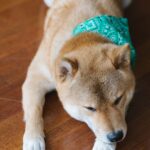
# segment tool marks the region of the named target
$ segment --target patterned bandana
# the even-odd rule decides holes
[[[100,15],[102,16],[97,16],[89,19],[82,23],[77,25],[74,29],[72,34],[75,36],[83,32],[93,32],[97,33],[113,42],[114,43],[118,45],[123,45],[128,43],[130,45],[131,53],[131,64],[133,68],[135,66],[136,52],[136,51],[133,45],[130,37],[128,21],[126,18],[121,18],[112,16],[104,15]]]

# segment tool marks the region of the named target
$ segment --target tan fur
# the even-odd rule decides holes
[[[107,134],[119,130],[123,130],[125,138],[127,129],[125,119],[125,114],[129,103],[134,93],[135,81],[134,76],[130,67],[130,50],[128,45],[122,46],[118,46],[103,38],[101,36],[94,33],[84,33],[73,38],[71,34],[73,29],[76,25],[84,20],[103,13],[110,15],[121,16],[122,12],[121,4],[119,0],[56,0],[52,3],[52,7],[48,11],[45,23],[43,39],[39,48],[29,68],[26,80],[23,86],[23,101],[24,117],[26,124],[26,128],[24,136],[24,141],[23,150],[37,150],[37,146],[41,150],[45,150],[43,127],[42,111],[44,102],[44,97],[47,92],[56,88],[61,102],[66,111],[75,119],[85,122],[92,130],[95,133],[96,139],[93,150],[98,150],[115,149],[115,143],[110,143],[107,138]],[[114,104],[116,99],[122,95],[121,102],[117,105]],[[92,107],[96,109],[94,113],[85,107]]]

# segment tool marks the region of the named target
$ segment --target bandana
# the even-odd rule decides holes
[[[111,41],[117,45],[123,45],[128,43],[130,47],[131,53],[131,64],[133,68],[135,66],[136,52],[136,51],[132,43],[129,30],[128,20],[125,18],[118,17],[105,15],[100,15],[102,16],[97,16],[89,19],[84,22],[77,25],[74,29],[72,34],[75,36],[81,33],[86,32],[92,32],[97,33]]]

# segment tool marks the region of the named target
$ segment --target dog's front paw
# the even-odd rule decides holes
[[[97,139],[96,140],[94,146],[92,150],[115,150],[116,148],[116,144],[108,144],[101,141]]]
[[[36,137],[32,138],[26,135],[24,135],[23,140],[23,150],[45,150],[45,142],[43,137]]]

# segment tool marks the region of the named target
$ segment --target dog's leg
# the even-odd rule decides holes
[[[116,144],[109,144],[105,143],[98,139],[96,139],[95,142],[94,146],[92,150],[115,150],[116,148]]]
[[[43,129],[43,124],[42,113],[44,102],[44,97],[46,93],[47,92],[54,89],[54,85],[51,83],[49,83],[41,73],[34,71],[36,72],[29,72],[29,73],[25,82],[23,86],[23,101],[24,117],[26,125],[25,132],[23,139],[23,150],[45,150],[44,134]]]
[[[23,150],[45,150],[44,134],[43,129],[43,120],[42,115],[43,107],[45,99],[45,94],[49,91],[53,90],[55,88],[53,82],[51,82],[51,78],[49,73],[46,67],[47,66],[41,63],[44,61],[38,60],[38,61],[35,59],[29,68],[27,77],[23,85],[22,92],[23,90],[23,101],[24,119],[26,124],[25,131],[23,139]]]

